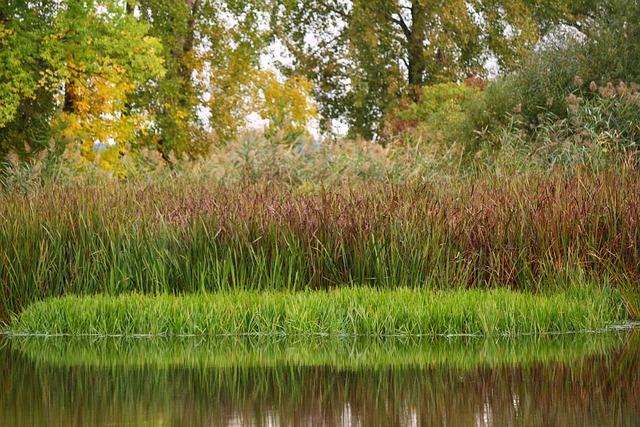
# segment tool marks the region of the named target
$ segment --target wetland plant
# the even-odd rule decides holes
[[[595,174],[558,174],[500,178],[495,176],[463,177],[449,183],[391,185],[371,183],[352,187],[310,188],[279,184],[251,185],[236,188],[204,182],[126,182],[103,186],[81,183],[44,185],[26,192],[0,192],[0,319],[6,322],[30,303],[51,296],[99,294],[116,295],[129,293],[172,294],[229,291],[301,291],[366,286],[384,290],[403,288],[426,290],[506,288],[533,294],[546,294],[596,283],[605,288],[619,286],[631,314],[637,318],[637,285],[640,275],[640,173],[612,171]]]

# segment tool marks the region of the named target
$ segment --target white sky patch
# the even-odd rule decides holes
[[[559,25],[558,27],[551,31],[541,39],[536,47],[536,51],[539,51],[545,48],[564,43],[568,40],[576,40],[583,43],[586,39],[586,35],[579,31],[577,28],[566,25]]]

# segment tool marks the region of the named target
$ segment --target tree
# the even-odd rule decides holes
[[[167,161],[171,152],[194,157],[207,153],[210,143],[231,140],[242,125],[248,108],[252,103],[248,92],[259,75],[258,59],[265,41],[259,22],[264,21],[265,2],[249,0],[42,0],[9,0],[0,6],[0,158],[10,150],[27,154],[23,143],[39,141],[46,146],[50,140],[62,140],[78,146],[89,162],[96,156],[92,146],[97,142],[114,144],[118,147],[148,145],[155,147]]]
[[[132,103],[131,96],[148,82],[159,78],[163,73],[160,55],[162,49],[157,39],[147,36],[148,26],[136,20],[118,1],[100,4],[107,10],[100,10],[94,3],[82,1],[68,1],[67,6],[57,15],[56,30],[47,48],[51,61],[51,74],[58,77],[58,81],[65,89],[59,121],[65,126],[62,135],[70,142],[77,142],[83,154],[91,161],[93,147],[96,142],[116,144],[121,150],[128,144],[135,146],[143,128],[149,124],[150,117],[146,106]]]
[[[321,112],[326,120],[345,116],[353,132],[369,138],[378,134],[381,119],[385,111],[394,101],[406,94],[417,100],[423,86],[458,80],[470,76],[486,74],[485,63],[493,57],[503,69],[510,69],[524,53],[533,49],[539,38],[554,23],[578,20],[565,3],[549,0],[455,0],[447,1],[425,0],[278,0],[272,15],[272,28],[277,39],[287,48],[294,60],[293,67],[282,67],[289,74],[300,73],[314,82]]]
[[[593,18],[589,24],[581,27],[588,39],[586,43],[585,56],[588,60],[584,65],[583,77],[597,81],[602,84],[620,81],[640,83],[640,3],[634,0],[612,0],[601,4],[589,15]]]
[[[244,120],[246,92],[253,77],[264,42],[263,32],[258,28],[263,7],[261,1],[183,0],[140,0],[141,18],[151,26],[150,34],[162,41],[164,49],[164,62],[167,72],[154,88],[139,97],[156,113],[156,122],[148,139],[167,157],[171,151],[192,156],[205,155],[214,141],[226,141],[231,140]]]
[[[42,73],[47,70],[47,63],[43,53],[42,41],[51,33],[51,28],[55,13],[55,3],[51,0],[44,0],[29,2],[18,0],[0,3],[0,160],[11,150],[21,154],[25,151],[25,143],[34,147],[39,142],[45,140],[54,106],[53,91],[48,89]]]
[[[286,143],[292,143],[309,134],[308,128],[310,120],[317,118],[317,111],[311,97],[312,84],[303,77],[297,76],[281,82],[273,71],[267,70],[259,73],[255,82],[256,86],[254,91],[256,98],[255,108],[262,119],[268,121],[268,126],[265,132],[265,137],[273,142]]]
[[[97,143],[112,143],[122,148],[127,144],[133,144],[149,117],[144,106],[130,104],[130,96],[149,81],[159,78],[163,72],[159,53],[161,48],[156,39],[147,36],[148,27],[126,12],[118,0],[103,1],[98,4],[92,1],[80,0],[28,2],[17,0],[0,9],[3,19],[0,73],[3,102],[0,108],[0,155],[9,150],[20,150],[20,145],[45,137],[45,144],[51,139],[65,141],[67,145],[77,147],[91,161],[93,146]],[[32,133],[27,127],[34,124],[38,133]]]

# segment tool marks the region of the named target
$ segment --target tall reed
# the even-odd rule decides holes
[[[567,175],[465,178],[447,184],[363,185],[325,189],[279,185],[249,185],[235,188],[202,182],[146,183],[122,183],[104,187],[90,184],[46,185],[24,192],[0,193],[0,318],[5,321],[31,301],[56,295],[130,292],[175,293],[237,289],[246,290],[294,290],[335,288],[347,285],[364,285],[387,289],[406,287],[433,289],[506,287],[529,292],[550,292],[588,283],[619,286],[632,305],[640,282],[640,173],[615,171],[593,175]]]

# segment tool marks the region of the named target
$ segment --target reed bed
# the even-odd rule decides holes
[[[640,173],[629,170],[578,175],[552,174],[500,178],[496,176],[462,177],[448,183],[391,185],[370,183],[349,187],[335,187],[249,184],[235,187],[188,180],[113,183],[107,187],[86,183],[46,184],[24,191],[0,192],[0,320],[6,322],[30,303],[47,297],[74,294],[168,293],[173,294],[225,291],[334,289],[346,286],[368,286],[381,289],[412,288],[423,289],[504,288],[533,293],[548,293],[593,283],[620,289],[632,318],[640,317],[639,289],[640,277]]]
[[[122,335],[194,335],[198,336],[260,334],[377,336],[400,335],[451,335],[455,334],[492,335],[592,330],[601,329],[624,320],[624,311],[611,302],[611,293],[594,287],[582,289],[584,300],[563,291],[552,295],[535,295],[501,289],[490,291],[477,290],[433,291],[403,289],[381,290],[360,287],[321,291],[293,292],[257,292],[235,291],[227,293],[203,294],[176,297],[171,295],[71,296],[49,299],[31,304],[12,324],[12,331],[17,334]]]

